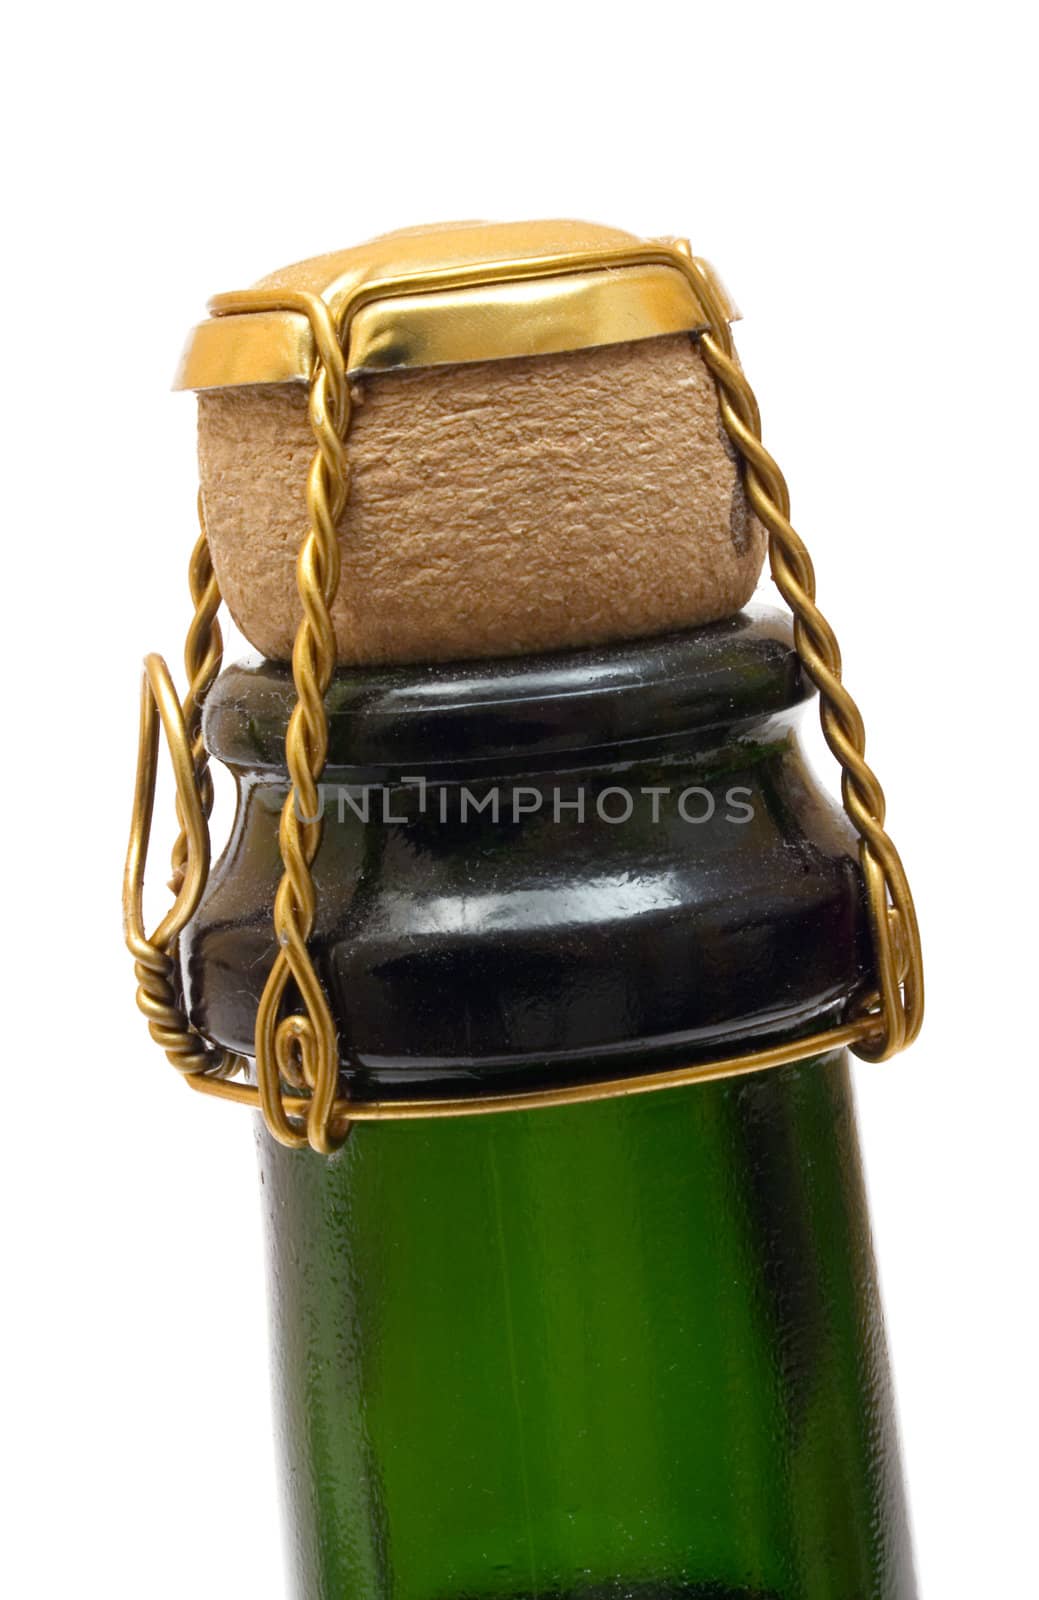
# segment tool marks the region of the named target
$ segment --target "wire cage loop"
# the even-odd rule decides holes
[[[230,1075],[243,1065],[239,1057],[209,1044],[191,1025],[180,998],[176,954],[178,936],[197,907],[208,876],[210,853],[208,820],[182,708],[165,661],[155,654],[146,657],[142,682],[139,748],[131,830],[124,874],[123,909],[126,944],[134,958],[138,1006],[147,1019],[151,1036],[181,1074]],[[145,930],[143,908],[144,882],[155,797],[160,726],[164,733],[172,762],[182,834],[174,902],[150,936]]]

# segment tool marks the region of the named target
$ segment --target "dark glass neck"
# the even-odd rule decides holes
[[[834,1027],[871,984],[868,929],[854,836],[835,800],[817,787],[802,758],[794,726],[810,695],[784,614],[755,610],[684,634],[537,657],[339,672],[329,690],[330,748],[323,792],[326,825],[315,869],[319,909],[312,947],[339,1025],[344,1072],[354,1095],[485,1093],[629,1073],[730,1055]],[[211,695],[205,728],[209,750],[235,771],[241,798],[235,831],[183,942],[188,1000],[196,1023],[208,1037],[250,1054],[257,999],[274,952],[271,913],[278,876],[277,815],[288,785],[282,743],[295,695],[287,666],[264,663],[225,670]]]

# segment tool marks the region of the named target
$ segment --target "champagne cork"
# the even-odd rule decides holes
[[[748,601],[761,571],[766,540],[748,505],[734,453],[722,429],[715,385],[696,346],[688,316],[662,301],[677,288],[593,269],[585,275],[588,303],[575,305],[574,272],[559,280],[568,295],[563,313],[541,303],[534,322],[527,305],[459,293],[452,314],[408,350],[406,318],[390,304],[351,376],[350,493],[338,524],[342,576],[331,610],[339,662],[360,664],[497,656],[600,643],[690,627],[732,614]],[[199,461],[208,538],[219,586],[240,630],[266,657],[288,659],[301,612],[294,579],[295,560],[307,527],[303,490],[314,449],[305,382],[233,382],[199,386]],[[578,223],[415,231],[285,270],[257,286],[278,288],[330,277],[395,252],[424,264],[441,257],[530,251],[617,251],[638,243],[631,236]],[[494,359],[468,359],[489,344]],[[533,285],[534,296],[561,292]]]

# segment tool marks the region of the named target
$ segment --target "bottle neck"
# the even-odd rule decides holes
[[[259,1133],[264,1204],[269,1223],[275,1369],[295,1594],[434,1600],[798,1600],[811,1595],[912,1597],[914,1592],[890,1391],[845,1060],[840,1054],[761,1076],[572,1108],[356,1128],[334,1160],[286,1150]]]

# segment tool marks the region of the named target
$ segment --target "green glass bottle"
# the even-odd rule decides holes
[[[309,1600],[515,1600],[535,1596],[733,1600],[909,1600],[915,1594],[890,1388],[845,1054],[835,1051],[752,1075],[553,1108],[360,1125],[332,1158],[284,1148],[260,1131],[260,1165],[270,1244],[274,1360],[294,1594]],[[793,724],[808,694],[785,618],[758,612],[667,639],[498,663],[340,672],[332,687],[315,959],[337,1014],[352,1099],[460,1096],[604,1081],[811,1037],[842,1022],[873,983],[864,895],[849,825],[805,769]],[[233,837],[185,939],[187,996],[199,1027],[232,1049],[248,1048],[258,995],[271,960],[270,909],[279,870],[276,816],[287,786],[281,746],[293,692],[285,668],[229,669],[209,697],[206,743],[237,775],[242,796]]]

